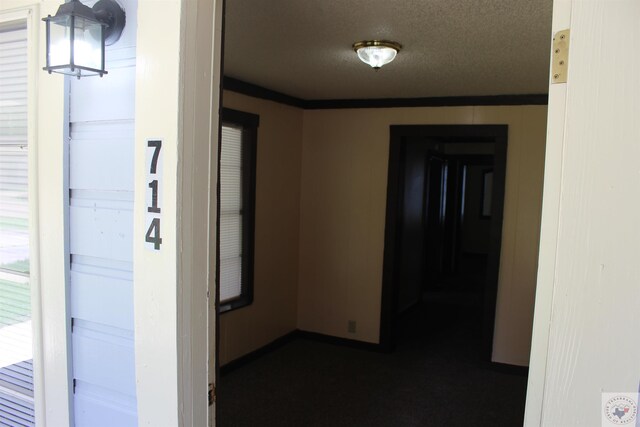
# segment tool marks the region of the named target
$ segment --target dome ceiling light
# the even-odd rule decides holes
[[[389,63],[394,60],[397,54],[402,47],[399,43],[391,41],[381,40],[373,40],[369,41],[362,41],[354,43],[352,47],[362,61],[369,65],[376,70]]]

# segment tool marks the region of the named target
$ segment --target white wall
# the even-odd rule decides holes
[[[639,56],[636,49],[640,44],[640,3],[633,0],[608,1],[604,0],[584,1],[575,0],[554,11],[554,18],[570,18],[570,47],[568,80],[564,94],[552,87],[556,96],[550,97],[550,111],[567,115],[557,132],[550,134],[548,154],[554,161],[545,173],[545,179],[556,184],[544,196],[543,234],[550,232],[549,243],[542,246],[538,293],[543,296],[538,298],[532,364],[541,366],[530,374],[529,388],[543,391],[530,394],[527,404],[527,426],[601,426],[601,392],[637,392],[640,381],[640,344],[637,331],[640,320],[640,262],[640,169],[637,162],[640,157],[640,103]]]

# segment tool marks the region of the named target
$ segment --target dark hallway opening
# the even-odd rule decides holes
[[[381,344],[392,351],[400,335],[398,330],[404,323],[399,320],[409,311],[425,308],[425,304],[445,303],[452,306],[473,307],[466,315],[477,314],[474,323],[480,325],[479,352],[483,361],[490,361],[492,348],[501,237],[506,162],[507,126],[440,125],[426,126],[392,126],[390,147],[381,322]],[[445,325],[439,317],[425,327],[438,329]]]

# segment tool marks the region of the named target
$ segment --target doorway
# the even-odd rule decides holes
[[[384,256],[380,340],[381,345],[391,351],[397,343],[399,319],[414,307],[435,302],[451,302],[467,304],[477,310],[482,361],[491,361],[502,228],[508,127],[504,125],[391,125]]]

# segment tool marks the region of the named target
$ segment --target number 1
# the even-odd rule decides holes
[[[152,189],[151,204],[151,206],[147,208],[149,213],[159,213],[162,211],[161,210],[158,206],[158,180],[154,180],[148,184],[148,187]]]

